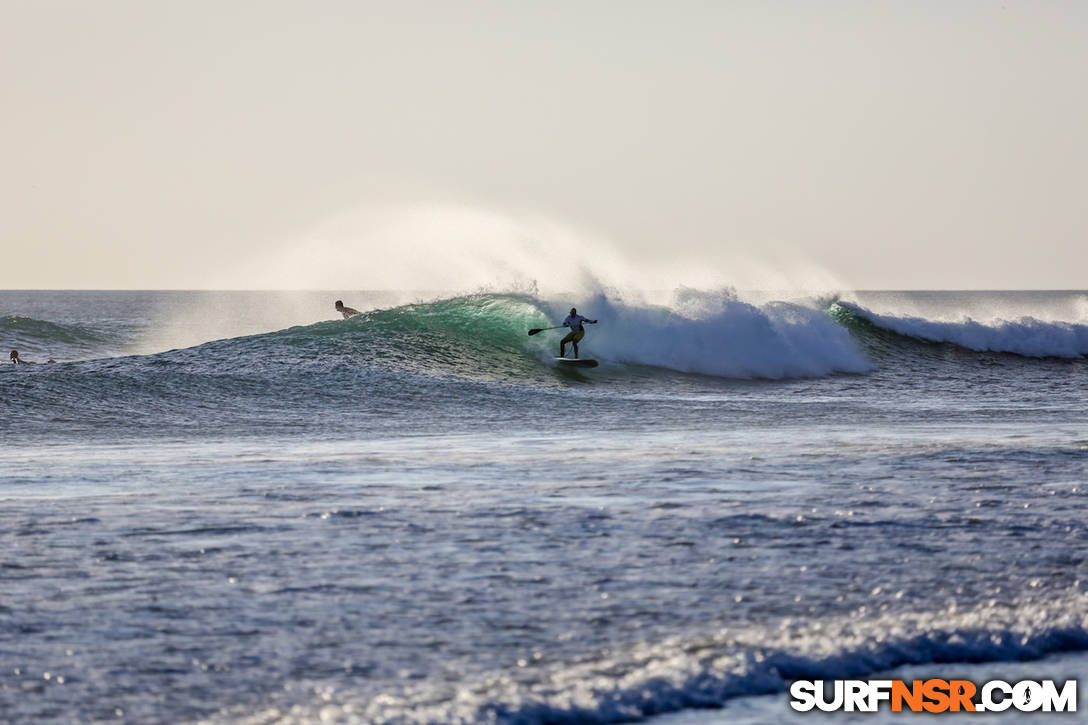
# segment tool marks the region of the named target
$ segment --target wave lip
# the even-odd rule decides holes
[[[999,352],[1039,358],[1053,357],[1074,359],[1088,355],[1088,325],[1076,323],[1043,321],[1028,316],[1013,320],[996,319],[989,323],[984,324],[967,317],[957,321],[935,321],[917,317],[881,315],[853,303],[839,301],[834,304],[846,312],[879,328],[904,336],[931,343],[951,344],[978,352]]]

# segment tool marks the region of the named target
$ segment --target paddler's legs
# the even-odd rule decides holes
[[[572,333],[570,336],[573,347],[574,353],[574,358],[577,359],[579,358],[578,342],[584,337],[585,334],[584,330],[580,332]]]
[[[575,337],[576,333],[572,331],[563,338],[560,343],[560,357],[565,357],[565,348],[567,343],[573,341]]]

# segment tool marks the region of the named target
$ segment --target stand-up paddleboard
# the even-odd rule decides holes
[[[562,366],[579,367],[598,367],[598,361],[593,359],[568,358],[563,357],[555,358],[557,364]]]

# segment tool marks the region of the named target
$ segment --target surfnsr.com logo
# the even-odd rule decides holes
[[[991,680],[979,686],[968,680],[929,679],[925,680],[835,680],[826,684],[823,680],[797,680],[790,686],[791,706],[795,711],[806,712],[815,709],[822,711],[877,712],[883,703],[888,703],[893,713],[903,711],[937,713],[954,712],[1001,712],[1011,709],[1023,712],[1077,712],[1077,680],[1066,680],[1060,687],[1052,680],[1027,680],[1011,683],[1000,680]]]

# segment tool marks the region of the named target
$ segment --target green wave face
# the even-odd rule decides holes
[[[918,358],[929,358],[938,353],[946,354],[950,351],[941,349],[948,347],[882,327],[867,317],[861,310],[850,303],[836,301],[828,307],[827,312],[830,317],[849,331],[859,343],[869,356],[883,364],[895,363]]]
[[[9,350],[18,350],[24,362],[44,362],[46,358],[73,359],[107,356],[117,354],[123,349],[123,341],[120,335],[80,324],[60,323],[14,315],[0,317],[0,339],[3,346],[3,362],[7,362]]]
[[[73,344],[91,344],[111,341],[107,335],[80,325],[66,325],[20,316],[0,317],[0,331],[5,337],[24,344],[28,342],[44,344],[55,342]]]
[[[434,375],[455,375],[474,378],[519,380],[548,374],[541,365],[549,348],[545,340],[527,336],[528,329],[551,324],[535,299],[513,295],[478,294],[367,312],[356,317],[297,328],[273,335],[286,335],[292,344],[302,344],[316,355],[345,355],[352,361]]]

